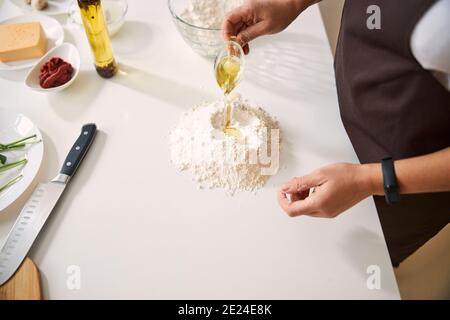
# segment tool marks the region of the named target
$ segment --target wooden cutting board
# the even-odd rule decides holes
[[[42,300],[40,277],[39,271],[36,266],[31,259],[27,257],[16,272],[5,284],[0,287],[0,300]]]

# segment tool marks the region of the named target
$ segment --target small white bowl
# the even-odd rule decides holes
[[[43,92],[57,92],[63,90],[72,84],[75,79],[78,75],[80,67],[80,57],[78,49],[73,45],[69,43],[64,43],[54,48],[45,54],[33,67],[29,72],[25,79],[25,85],[31,89],[36,91]],[[71,64],[73,68],[72,78],[66,83],[62,85],[57,87],[47,88],[42,88],[40,85],[39,76],[41,67],[48,61],[54,57],[58,57]]]
[[[128,4],[126,0],[117,0],[111,1],[111,0],[102,1],[102,3],[105,6],[104,11],[105,18],[107,23],[108,30],[111,37],[115,35],[119,31],[123,25],[125,21],[125,17],[128,10]]]
[[[126,0],[102,0],[101,3],[108,30],[110,37],[114,36],[121,28],[125,21],[125,17],[127,13],[128,9],[128,4]],[[75,0],[68,10],[68,21],[80,27],[83,25],[80,13],[80,10]]]

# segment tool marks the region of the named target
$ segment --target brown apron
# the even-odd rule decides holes
[[[450,146],[450,94],[433,76],[430,72],[422,68],[412,55],[410,48],[410,36],[417,22],[435,1],[426,0],[346,0],[335,59],[336,80],[342,120],[361,163],[377,162],[386,157],[391,156],[396,160],[432,153]],[[391,206],[387,205],[383,197],[374,197],[375,202],[393,265],[397,265],[421,246],[450,222],[450,192],[410,195],[402,195],[401,203]],[[370,5],[377,5],[381,10],[381,29],[370,30],[366,25],[366,21],[371,14],[365,13]],[[442,36],[449,35],[436,35],[437,39]]]

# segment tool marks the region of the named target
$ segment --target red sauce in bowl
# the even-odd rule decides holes
[[[58,57],[53,57],[42,66],[40,70],[39,79],[40,86],[43,88],[48,88],[57,87],[62,85],[68,82],[72,78],[73,68],[71,64]]]

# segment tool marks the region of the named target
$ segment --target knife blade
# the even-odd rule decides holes
[[[69,152],[59,173],[51,182],[39,184],[35,189],[23,208],[6,239],[0,251],[0,286],[7,282],[21,264],[34,242],[49,216],[58,202],[71,178],[75,173],[88,151],[96,135],[97,129],[96,124],[87,124],[82,127],[81,133]]]

